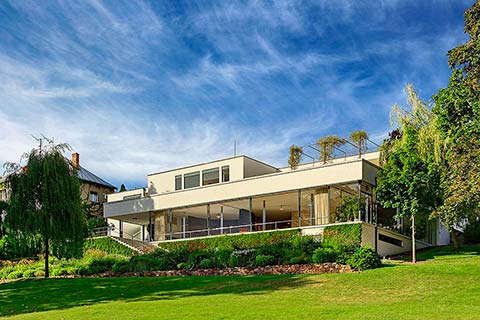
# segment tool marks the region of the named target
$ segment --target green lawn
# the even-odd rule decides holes
[[[389,264],[385,267],[356,274],[342,274],[303,276],[198,277],[144,278],[119,278],[39,279],[26,280],[0,284],[0,316],[10,315],[14,319],[258,319],[480,319],[480,246],[463,247],[461,252],[454,254],[451,248],[439,248],[421,253],[418,258],[427,259],[416,265],[401,262]]]

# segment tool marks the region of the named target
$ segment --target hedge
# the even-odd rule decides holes
[[[355,224],[348,224],[328,226],[324,228],[322,243],[322,247],[330,247],[336,249],[348,247],[361,247],[361,234],[362,226],[360,222]]]
[[[98,238],[86,239],[84,243],[84,251],[90,249],[94,249],[102,251],[108,254],[116,254],[126,256],[132,256],[136,254],[135,251],[127,247],[108,237],[101,237],[103,238]]]
[[[249,233],[243,234],[219,236],[210,238],[186,240],[182,241],[169,242],[159,243],[159,247],[168,251],[186,250],[190,252],[201,250],[211,250],[216,249],[220,250],[224,249],[233,250],[251,249],[268,246],[274,246],[282,243],[299,241],[303,238],[299,229],[294,230],[277,231],[267,232]]]

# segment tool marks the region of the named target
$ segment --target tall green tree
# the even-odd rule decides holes
[[[397,129],[394,135],[381,146],[383,165],[378,174],[376,193],[378,201],[386,208],[397,208],[397,217],[403,217],[410,218],[412,222],[412,242],[413,262],[416,261],[415,247],[416,231],[416,220],[427,220],[431,213],[441,204],[442,196],[440,187],[442,179],[442,169],[431,150],[424,150],[425,146],[432,146],[428,142],[438,139],[435,131],[431,132],[435,118],[429,107],[420,99],[411,85],[406,88],[410,109],[404,109],[395,105],[392,110],[392,126]]]
[[[454,243],[458,247],[456,239],[455,226],[465,219],[474,220],[480,216],[480,1],[477,1],[472,7],[465,12],[465,32],[469,37],[467,42],[449,51],[449,65],[452,69],[452,73],[448,87],[440,89],[438,93],[433,98],[435,102],[434,112],[437,116],[437,126],[442,136],[448,143],[448,151],[446,155],[446,175],[443,187],[445,195],[444,205],[439,208],[436,213],[451,232]]]
[[[26,164],[7,164],[7,179],[11,192],[11,196],[6,217],[9,226],[13,229],[19,231],[23,234],[40,235],[43,240],[45,259],[45,277],[49,277],[49,256],[50,252],[59,257],[75,255],[80,255],[85,233],[85,223],[80,192],[80,183],[75,170],[69,163],[63,155],[64,151],[68,150],[69,146],[65,144],[56,144],[52,141],[44,138],[39,140],[40,145],[22,157],[21,162],[26,160]]]

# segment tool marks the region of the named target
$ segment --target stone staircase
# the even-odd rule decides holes
[[[111,236],[109,237],[121,244],[141,254],[143,254],[151,252],[158,248],[157,246],[137,240],[130,239],[117,237],[118,236]]]

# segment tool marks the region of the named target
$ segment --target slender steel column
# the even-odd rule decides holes
[[[365,222],[369,223],[373,222],[371,220],[371,214],[369,208],[370,210],[369,203],[369,195],[366,195],[365,204]]]
[[[331,222],[331,217],[330,219],[331,211],[331,187],[329,186],[327,186],[327,224],[330,224]]]
[[[207,204],[207,234],[210,235],[211,233],[210,228],[211,230],[211,217],[210,208],[210,204]]]
[[[224,208],[222,205],[220,208],[220,233],[223,234],[224,232],[223,227],[224,229]]]
[[[149,220],[148,231],[149,233],[148,238],[149,242],[152,241],[153,241],[152,235],[153,233],[152,218],[152,214],[153,213],[149,212]]]
[[[310,223],[311,225],[315,225],[315,219],[314,202],[314,195],[312,194],[310,194]]]
[[[357,187],[358,193],[358,220],[361,221],[362,221],[361,212],[361,181],[358,181]]]
[[[252,201],[252,197],[249,197],[249,214],[250,228],[249,228],[251,233],[253,231],[252,216],[253,211],[252,206],[253,206]]]
[[[185,238],[186,238],[186,224],[187,218],[188,217],[184,216],[182,218],[182,237]]]
[[[119,237],[122,238],[123,238],[123,221],[121,220],[119,220]]]
[[[300,228],[301,224],[301,190],[298,190],[297,202],[298,206],[298,225]]]
[[[267,201],[263,200],[262,217],[262,230],[266,230],[266,202]]]
[[[172,240],[173,238],[173,212],[170,208],[168,211],[168,221],[169,235],[169,239]]]
[[[145,225],[142,225],[142,241],[145,241]]]

